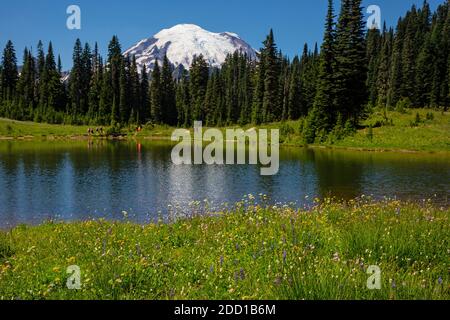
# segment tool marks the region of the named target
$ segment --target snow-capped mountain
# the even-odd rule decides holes
[[[189,69],[195,56],[202,54],[211,67],[220,67],[224,62],[227,55],[239,51],[246,54],[250,59],[257,59],[256,51],[236,34],[228,32],[218,33],[209,32],[196,25],[190,24],[181,24],[168,29],[164,29],[152,37],[142,40],[128,50],[124,52],[124,56],[135,56],[140,71],[145,63],[148,70],[152,70],[157,62],[161,66],[165,54],[176,69],[184,68]]]

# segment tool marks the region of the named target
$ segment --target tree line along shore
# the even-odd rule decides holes
[[[450,124],[448,112],[425,109],[408,109],[401,112],[394,111],[382,112],[375,112],[366,120],[362,122],[363,126],[352,135],[337,139],[333,136],[329,136],[327,140],[320,143],[308,144],[301,131],[304,125],[304,120],[288,121],[256,126],[250,124],[241,127],[246,130],[254,128],[275,129],[280,129],[280,144],[287,146],[317,146],[337,148],[346,148],[370,151],[399,151],[450,152]],[[140,131],[136,130],[139,125],[130,125],[119,130],[111,127],[92,126],[55,125],[41,123],[25,122],[0,118],[0,140],[32,140],[71,139],[104,139],[169,140],[176,127],[164,125],[142,125]],[[93,129],[93,133],[88,134],[89,129]],[[385,125],[386,119],[386,115],[388,120]],[[229,126],[233,128],[237,126]]]

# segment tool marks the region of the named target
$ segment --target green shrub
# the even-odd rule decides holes
[[[418,127],[422,122],[421,117],[419,113],[416,113],[415,120],[410,123],[411,127]]]
[[[403,114],[407,112],[406,109],[408,109],[412,107],[412,104],[410,99],[408,98],[401,98],[403,99],[399,100],[396,106],[396,111]]]
[[[344,132],[346,136],[353,135],[355,134],[357,130],[356,130],[355,126],[352,122],[351,120],[347,120],[345,124],[344,131]]]
[[[120,124],[114,124],[113,126],[109,127],[106,131],[106,135],[109,136],[118,136],[122,133],[121,132]]]
[[[155,127],[155,125],[150,121],[146,123],[143,128],[145,130],[153,130]]]

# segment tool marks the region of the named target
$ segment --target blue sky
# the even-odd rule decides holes
[[[99,0],[22,0],[20,1],[2,1],[0,8],[0,47],[3,48],[7,40],[12,40],[16,48],[20,65],[22,60],[22,53],[25,46],[36,48],[37,40],[42,40],[47,47],[48,41],[52,41],[56,54],[61,54],[64,69],[70,68],[73,45],[76,38],[92,43],[98,41],[101,52],[105,53],[109,41],[114,34],[118,35],[124,50],[144,38],[152,36],[160,30],[181,23],[192,23],[214,32],[230,31],[236,33],[258,50],[269,29],[273,27],[278,47],[290,57],[300,53],[305,42],[313,46],[316,41],[320,43],[323,35],[323,29],[327,0],[278,0],[274,1],[254,0],[167,0],[163,1],[143,0],[111,1]],[[424,0],[364,0],[364,6],[377,5],[381,7],[382,19],[389,25],[395,25],[397,20],[414,4],[421,6]],[[66,8],[73,3],[81,8],[82,30],[67,30],[66,25],[67,16]],[[428,0],[433,10],[445,0]],[[340,2],[336,0],[336,10]]]

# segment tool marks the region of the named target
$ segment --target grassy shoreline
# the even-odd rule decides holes
[[[319,144],[309,145],[316,148],[326,148],[345,149],[357,151],[396,152],[410,153],[417,152],[450,152],[450,112],[432,111],[425,109],[412,109],[406,113],[392,112],[387,113],[389,124],[385,124],[386,120],[383,112],[375,112],[363,123],[364,129],[359,130],[353,135],[337,141],[330,141]],[[89,126],[51,125],[17,121],[5,119],[0,119],[0,140],[31,140],[35,139],[56,140],[119,139],[169,140],[174,128],[167,126],[157,126],[150,128],[146,128],[142,131],[137,133],[130,129],[123,129],[121,135],[113,137],[94,135],[89,136],[87,133]],[[281,123],[276,123],[260,126],[269,129],[280,129],[281,135],[281,145],[288,146],[302,147],[307,146],[300,133],[301,121],[289,121]],[[428,114],[432,114],[432,119],[427,119]],[[253,127],[249,125],[242,128],[249,129]],[[416,122],[418,114],[420,121]],[[104,128],[105,132],[109,128]]]
[[[450,289],[448,269],[450,209],[436,208],[427,202],[416,204],[394,201],[374,202],[362,199],[345,203],[326,200],[307,210],[258,206],[248,198],[230,211],[186,218],[166,224],[162,223],[139,225],[125,221],[118,222],[92,221],[65,223],[45,223],[39,226],[19,226],[8,232],[0,232],[0,299],[283,299],[450,299]],[[81,270],[82,290],[68,290],[66,286],[66,268],[71,265],[78,265]],[[367,267],[375,264],[381,268],[381,290],[367,290]]]

